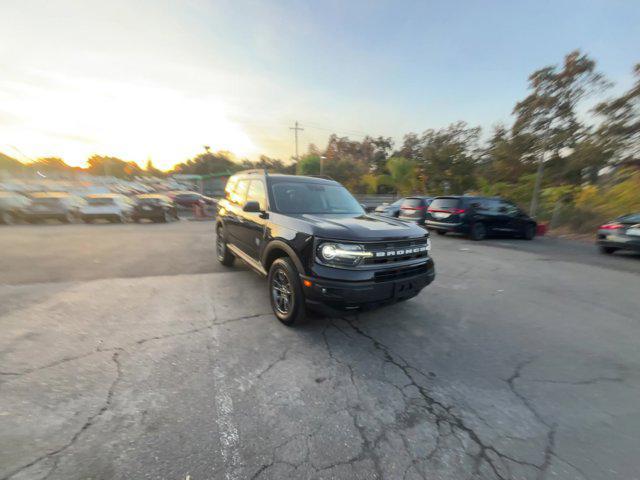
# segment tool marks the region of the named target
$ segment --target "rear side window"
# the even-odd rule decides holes
[[[408,198],[406,199],[405,199],[401,206],[401,208],[414,208],[421,207],[425,205],[424,200],[420,198]]]
[[[249,180],[240,180],[234,190],[230,194],[230,200],[234,203],[240,205],[244,204],[247,192],[249,185]]]
[[[258,180],[252,180],[248,189],[246,201],[257,201],[259,204],[262,211],[266,210],[266,197],[264,185],[262,181]]]
[[[460,200],[456,198],[437,198],[432,201],[430,205],[430,209],[435,210],[450,210],[459,208]]]

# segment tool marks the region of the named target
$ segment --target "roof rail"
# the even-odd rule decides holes
[[[303,176],[318,178],[330,180],[335,181],[333,178],[327,175],[305,175]]]
[[[266,176],[268,176],[268,172],[266,168],[262,169],[253,169],[243,170],[236,173],[238,174],[263,174]]]

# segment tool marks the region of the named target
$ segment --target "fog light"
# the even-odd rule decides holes
[[[312,282],[308,280],[303,280],[303,285],[306,287],[310,287],[312,286]]]

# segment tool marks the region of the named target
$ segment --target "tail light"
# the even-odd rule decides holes
[[[454,214],[460,214],[465,213],[466,210],[464,209],[454,209],[450,212]]]
[[[623,225],[619,223],[607,223],[609,224],[605,224],[599,227],[599,229],[604,230],[614,230],[623,228]]]

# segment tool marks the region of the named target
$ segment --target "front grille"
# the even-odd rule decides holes
[[[374,273],[374,282],[382,282],[401,279],[417,275],[423,273],[427,271],[427,263],[416,266],[398,269],[389,269],[382,271]]]
[[[385,242],[366,244],[366,251],[373,253],[373,257],[365,258],[362,265],[375,265],[392,264],[403,261],[425,258],[428,256],[428,238],[420,238],[420,239]]]

